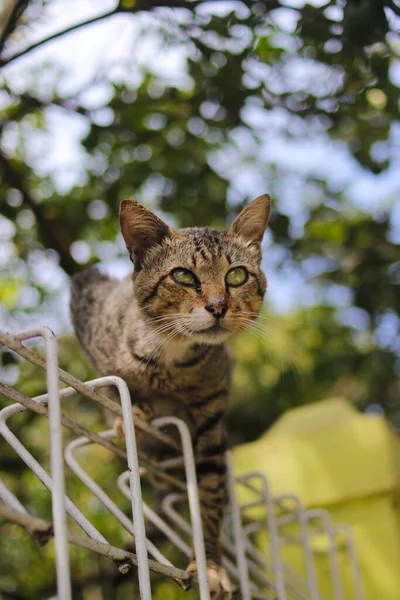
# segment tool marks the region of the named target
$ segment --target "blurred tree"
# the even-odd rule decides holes
[[[282,315],[270,304],[257,329],[235,341],[237,361],[235,388],[229,419],[232,444],[255,438],[287,408],[342,393],[363,409],[372,403],[381,405],[394,424],[399,426],[400,268],[398,186],[388,186],[385,201],[369,210],[355,203],[340,174],[342,161],[331,165],[336,177],[329,177],[319,164],[303,172],[298,168],[321,138],[328,148],[339,147],[354,178],[374,185],[398,168],[399,70],[399,0],[329,0],[310,3],[286,0],[219,2],[172,0],[107,1],[71,25],[49,31],[53,9],[65,15],[70,9],[65,0],[7,2],[0,17],[1,114],[0,121],[0,319],[10,330],[53,315],[58,332],[69,330],[61,308],[68,285],[68,276],[85,264],[107,262],[112,270],[125,253],[116,218],[120,199],[132,195],[162,212],[177,226],[197,224],[221,226],[254,194],[271,191],[275,204],[268,241],[272,249],[265,253],[266,271],[274,271],[273,285],[282,287],[281,297],[297,296],[302,300],[291,315]],[[7,540],[1,554],[0,598],[46,599],[54,595],[51,549],[38,554],[34,544],[12,526],[2,525]],[[113,21],[131,28],[123,53],[117,56],[111,38],[83,83],[70,80],[61,58],[63,50],[43,62],[37,49],[56,48],[75,30],[82,51],[91,23]],[[76,552],[73,565],[74,599],[124,597],[133,590],[106,563]],[[7,482],[20,498],[45,518],[50,514],[49,498],[7,447],[1,454]],[[31,396],[43,391],[43,379],[37,371],[21,365],[7,352],[2,354],[2,376]],[[47,437],[43,419],[25,414],[15,426],[42,461],[46,461]],[[93,375],[70,336],[61,342],[60,364],[83,380]],[[71,477],[70,486],[111,539],[120,535],[90,496]],[[84,401],[75,408],[84,424],[100,426],[101,415]],[[110,460],[97,475],[103,482],[111,479],[114,465]],[[74,160],[65,159],[61,146],[74,139]],[[176,74],[156,67],[166,56],[176,65]],[[21,578],[20,564],[36,576]],[[157,597],[166,599],[168,591],[161,583]],[[142,48],[151,48],[152,56],[143,60]],[[100,580],[103,591],[89,591]]]

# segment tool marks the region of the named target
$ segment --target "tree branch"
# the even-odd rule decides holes
[[[388,0],[387,3],[387,7],[393,11],[396,15],[400,16],[400,6],[399,6],[396,4],[395,4],[394,0]]]
[[[5,590],[1,589],[0,589],[0,598],[4,597],[5,599],[16,600],[31,600],[26,596],[21,595],[18,591]]]
[[[16,28],[18,20],[28,5],[29,0],[6,0],[2,11],[0,14],[0,52],[1,52],[8,38]]]
[[[133,566],[137,566],[137,559],[136,555],[117,547],[90,538],[73,532],[68,531],[67,534],[69,543],[105,556],[116,562],[130,562]],[[53,526],[51,522],[27,514],[23,514],[0,504],[0,518],[23,527],[27,527],[33,531],[42,532],[53,535]],[[187,572],[172,566],[162,564],[155,560],[149,559],[149,569],[152,571],[173,579],[184,589],[189,589],[191,582],[197,582],[196,574],[193,576]]]
[[[85,437],[95,443],[101,445],[122,458],[126,458],[126,452],[107,439],[100,436],[95,432],[88,429],[63,414],[61,416],[61,421],[62,425],[79,436]],[[29,397],[14,389],[6,384],[0,383],[0,393],[12,400],[21,404],[37,414],[48,417],[48,411],[45,405],[35,402]]]
[[[23,50],[15,54],[8,58],[0,60],[0,68],[5,66],[47,43],[76,30],[86,26],[103,20],[116,14],[125,13],[135,13],[141,11],[149,11],[155,8],[185,8],[189,10],[193,10],[199,6],[207,3],[213,0],[137,0],[134,7],[125,8],[122,0],[115,8],[108,12],[86,20],[66,28],[32,44]],[[271,5],[267,8],[276,8],[277,0],[267,0],[265,3]],[[251,7],[257,0],[241,0],[246,6]]]
[[[24,183],[24,179],[17,169],[7,157],[2,153],[0,153],[0,167],[3,172],[4,179],[14,188],[20,191],[24,202],[32,211],[36,218],[41,239],[45,246],[52,248],[57,251],[60,257],[60,266],[70,276],[82,268],[73,258],[70,253],[70,241],[66,232],[60,220],[54,215],[49,216],[45,211],[42,205],[38,204],[32,196]]]
[[[105,587],[109,585],[113,591],[127,578],[119,572],[113,569],[102,568],[100,571],[90,574],[82,572],[80,577],[72,576],[71,580],[72,594],[73,598],[77,597],[82,598],[81,594],[83,589],[94,584],[99,584]],[[52,598],[57,596],[57,582],[54,580],[45,585],[35,590],[36,597],[41,599],[44,598]],[[32,600],[32,595],[24,596],[15,591],[5,591],[0,588],[0,598],[4,597],[11,600]]]
[[[23,50],[6,59],[0,60],[0,67],[5,66],[18,59],[39,47],[45,44],[66,34],[76,30],[82,27],[99,22],[121,11],[117,8],[111,11],[97,16],[77,24],[73,25],[62,30],[29,46]]]

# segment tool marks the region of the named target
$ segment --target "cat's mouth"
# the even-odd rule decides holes
[[[205,329],[197,330],[193,333],[199,334],[203,334],[207,335],[215,333],[220,333],[227,332],[226,328],[221,326],[218,322],[213,325],[212,326]]]

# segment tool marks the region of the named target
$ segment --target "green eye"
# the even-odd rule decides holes
[[[175,269],[171,274],[172,279],[177,283],[186,286],[191,286],[191,287],[195,286],[197,280],[191,271],[184,269]]]
[[[234,287],[238,287],[244,284],[248,279],[248,273],[246,269],[242,267],[238,267],[229,271],[226,276],[225,280],[228,285]]]

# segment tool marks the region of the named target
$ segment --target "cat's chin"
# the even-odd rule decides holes
[[[231,337],[231,333],[226,329],[219,327],[211,327],[211,328],[204,330],[193,332],[190,337],[194,341],[198,343],[207,344],[220,344],[226,341]]]

